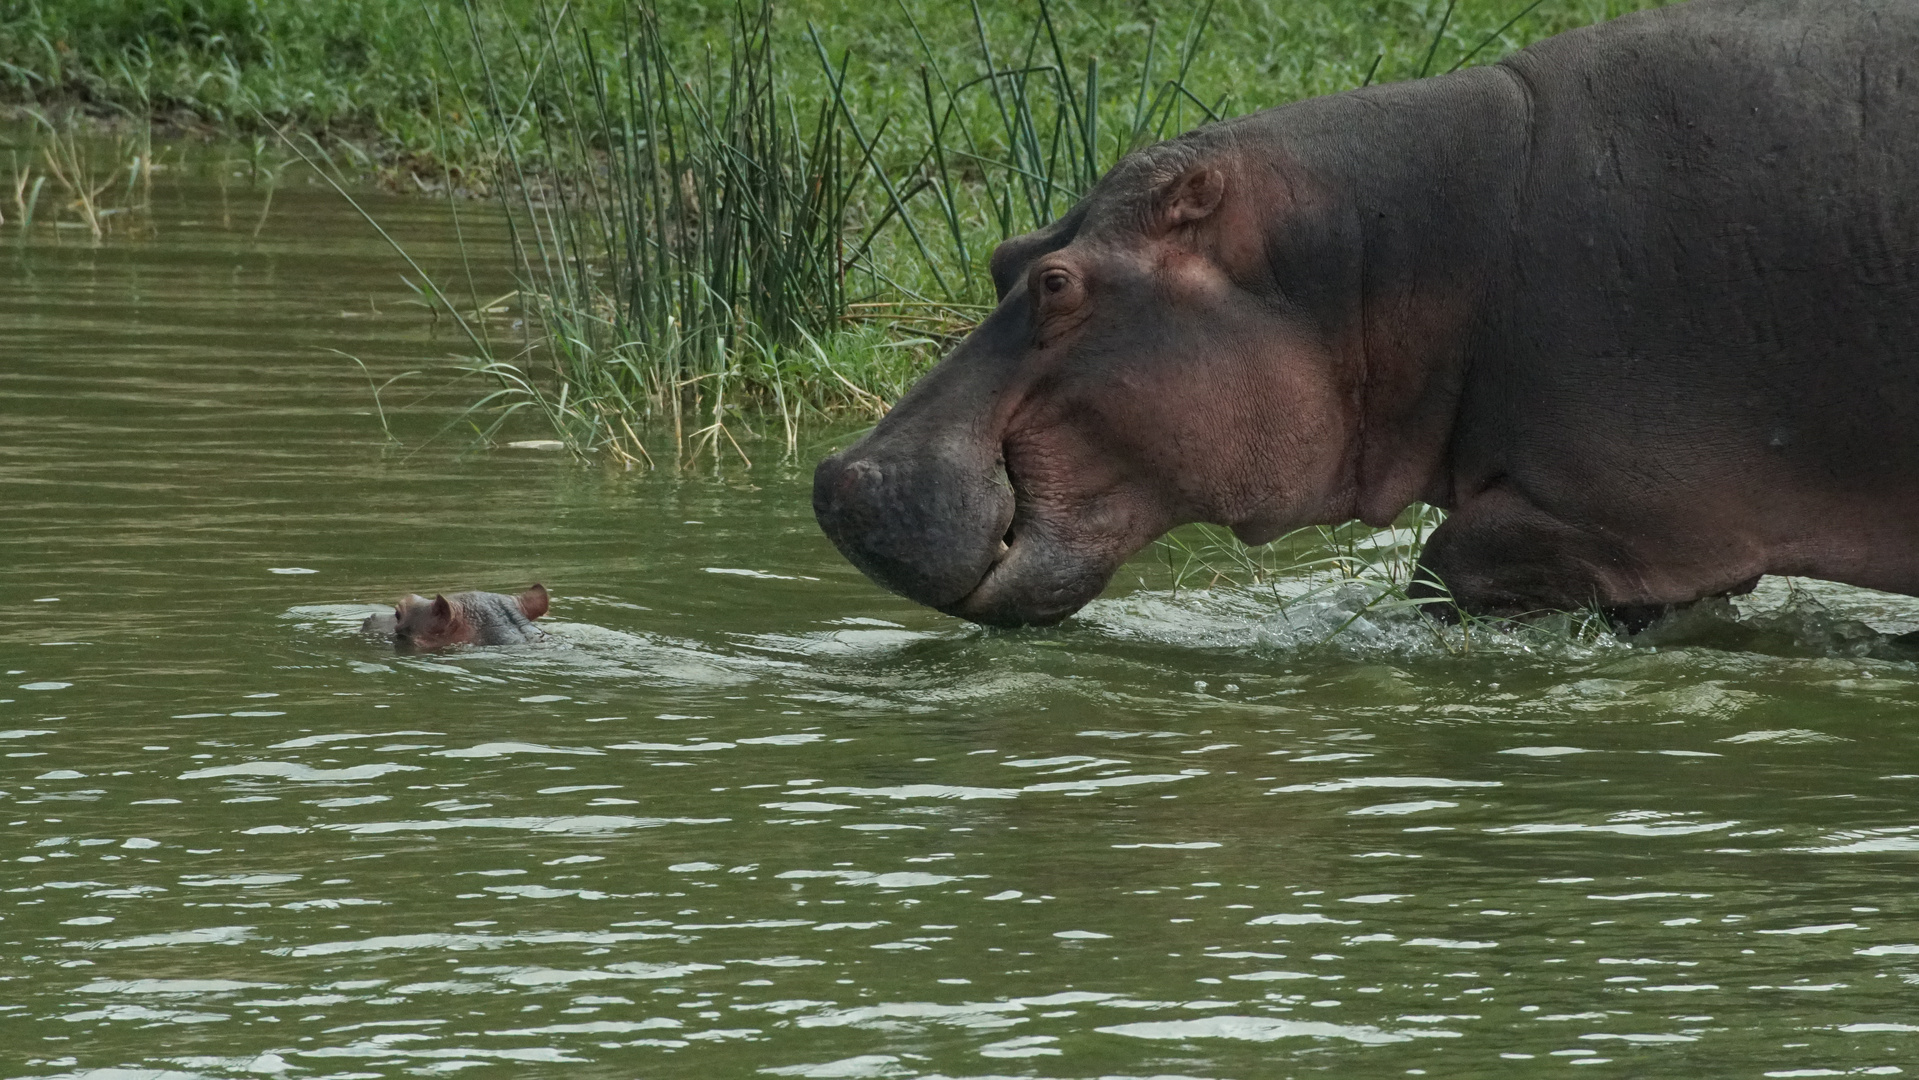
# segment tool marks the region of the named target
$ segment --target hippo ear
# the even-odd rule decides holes
[[[1160,228],[1167,230],[1207,217],[1217,210],[1225,196],[1226,182],[1223,172],[1210,166],[1202,166],[1188,171],[1162,189],[1161,198]]]
[[[546,614],[549,608],[549,594],[543,585],[535,583],[517,598],[519,607],[527,619],[536,620]]]
[[[430,606],[429,612],[431,629],[435,632],[443,631],[452,621],[453,615],[450,603],[443,595],[436,595]]]

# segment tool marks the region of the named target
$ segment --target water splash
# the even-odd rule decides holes
[[[1336,581],[1300,577],[1253,587],[1232,586],[1195,590],[1143,590],[1132,595],[1095,601],[1078,616],[1081,623],[1117,639],[1193,648],[1245,650],[1277,654],[1326,654],[1351,659],[1524,657],[1563,662],[1587,661],[1657,648],[1682,647],[1800,657],[1919,661],[1919,599],[1808,579],[1766,577],[1750,595],[1712,598],[1672,611],[1645,630],[1629,637],[1594,612],[1564,612],[1519,621],[1469,620],[1464,624],[1442,622],[1406,600],[1394,583],[1365,578]]]

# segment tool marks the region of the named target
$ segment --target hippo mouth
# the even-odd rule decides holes
[[[1023,499],[1006,468],[1004,453],[995,464],[996,475],[993,482],[1012,494],[1011,512],[983,574],[970,591],[942,610],[957,617],[973,619],[969,613],[991,611],[999,607],[998,596],[1008,575],[1005,570],[1017,544],[1025,539],[1019,527],[1022,511],[1028,509],[1029,500]]]
[[[1067,541],[1046,505],[1007,465],[997,446],[980,455],[975,448],[950,447],[947,454],[896,455],[877,448],[858,446],[823,460],[815,474],[814,505],[823,530],[845,556],[869,578],[893,592],[953,616],[995,627],[1056,624],[1100,593],[1116,564]]]
[[[938,610],[983,625],[1005,628],[1054,625],[1076,612],[1103,589],[1107,575],[1088,568],[1067,578],[1046,577],[1040,588],[1034,588],[1035,564],[1056,566],[1071,555],[1034,540],[1016,537],[990,566],[978,584],[962,598]]]
[[[973,588],[953,603],[938,608],[946,613],[984,625],[1002,627],[1053,625],[1073,614],[1103,590],[1117,564],[1063,540],[1043,499],[1037,497],[1009,466],[1004,451],[995,463],[994,483],[1012,496],[1009,519],[1001,530],[990,562]]]
[[[1019,565],[1034,543],[1030,531],[1018,532],[1010,525],[1000,538],[993,558],[974,587],[956,601],[938,608],[945,613],[984,625],[1003,627],[1026,625],[1046,625],[1063,619],[1070,611],[1054,612],[1036,609],[1018,596]]]

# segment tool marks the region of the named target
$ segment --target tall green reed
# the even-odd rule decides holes
[[[746,453],[727,423],[741,403],[772,406],[795,428],[798,411],[839,401],[838,380],[802,379],[780,357],[837,331],[848,314],[850,211],[869,168],[833,99],[802,102],[782,86],[769,0],[736,3],[728,51],[682,63],[651,3],[632,5],[612,35],[583,23],[570,6],[537,5],[532,22],[537,33],[506,68],[484,53],[486,11],[467,0],[463,28],[438,25],[447,63],[454,65],[460,28],[482,68],[483,82],[461,107],[483,119],[518,264],[523,305],[542,333],[506,358],[491,343],[479,366],[502,385],[483,405],[539,405],[581,449],[604,445],[623,455],[644,455],[637,428],[651,418],[669,421],[676,444]],[[528,366],[537,354],[547,366],[544,376]]]
[[[1009,56],[994,48],[977,0],[970,4],[979,70],[966,79],[946,71],[910,8],[901,0],[899,8],[925,61],[918,70],[922,127],[911,136],[919,143],[919,154],[903,172],[919,181],[912,185],[881,179],[939,298],[956,305],[988,298],[979,269],[998,240],[1036,229],[1060,217],[1125,153],[1185,129],[1189,122],[1220,119],[1227,97],[1206,103],[1185,83],[1212,15],[1212,0],[1201,6],[1179,33],[1169,56],[1161,42],[1158,22],[1149,27],[1142,61],[1117,76],[1094,56],[1068,58],[1051,3],[1041,0],[1023,43]],[[916,227],[917,213],[898,192],[926,193],[933,228]],[[816,34],[812,42],[826,60]]]
[[[641,432],[657,423],[683,452],[746,452],[732,419],[754,411],[777,416],[790,454],[803,415],[883,410],[918,369],[976,319],[991,296],[978,270],[997,241],[1048,223],[1066,210],[1125,152],[1220,111],[1184,86],[1211,11],[1202,7],[1167,47],[1153,28],[1142,60],[1115,76],[1095,56],[1069,57],[1051,4],[1042,1],[1020,44],[1003,56],[975,5],[976,70],[962,71],[930,45],[910,10],[900,9],[922,52],[916,116],[867,116],[847,84],[852,52],[835,53],[808,27],[815,78],[796,78],[791,58],[776,53],[772,0],[736,0],[725,45],[689,57],[650,0],[631,6],[616,26],[585,22],[572,6],[537,2],[528,35],[506,62],[489,54],[489,0],[463,0],[461,21],[431,20],[445,69],[481,71],[477,86],[441,106],[472,118],[492,156],[533,334],[515,343],[479,339],[474,367],[497,381],[479,407],[503,416],[530,407],[544,414],[573,446],[642,461]]]

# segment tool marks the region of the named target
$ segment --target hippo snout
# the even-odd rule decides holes
[[[947,610],[976,590],[1005,549],[1002,538],[1013,519],[1015,499],[1009,487],[994,482],[997,472],[992,462],[970,461],[971,455],[894,455],[873,452],[858,445],[822,460],[815,472],[813,503],[819,525],[845,557],[877,584],[919,603]]]

